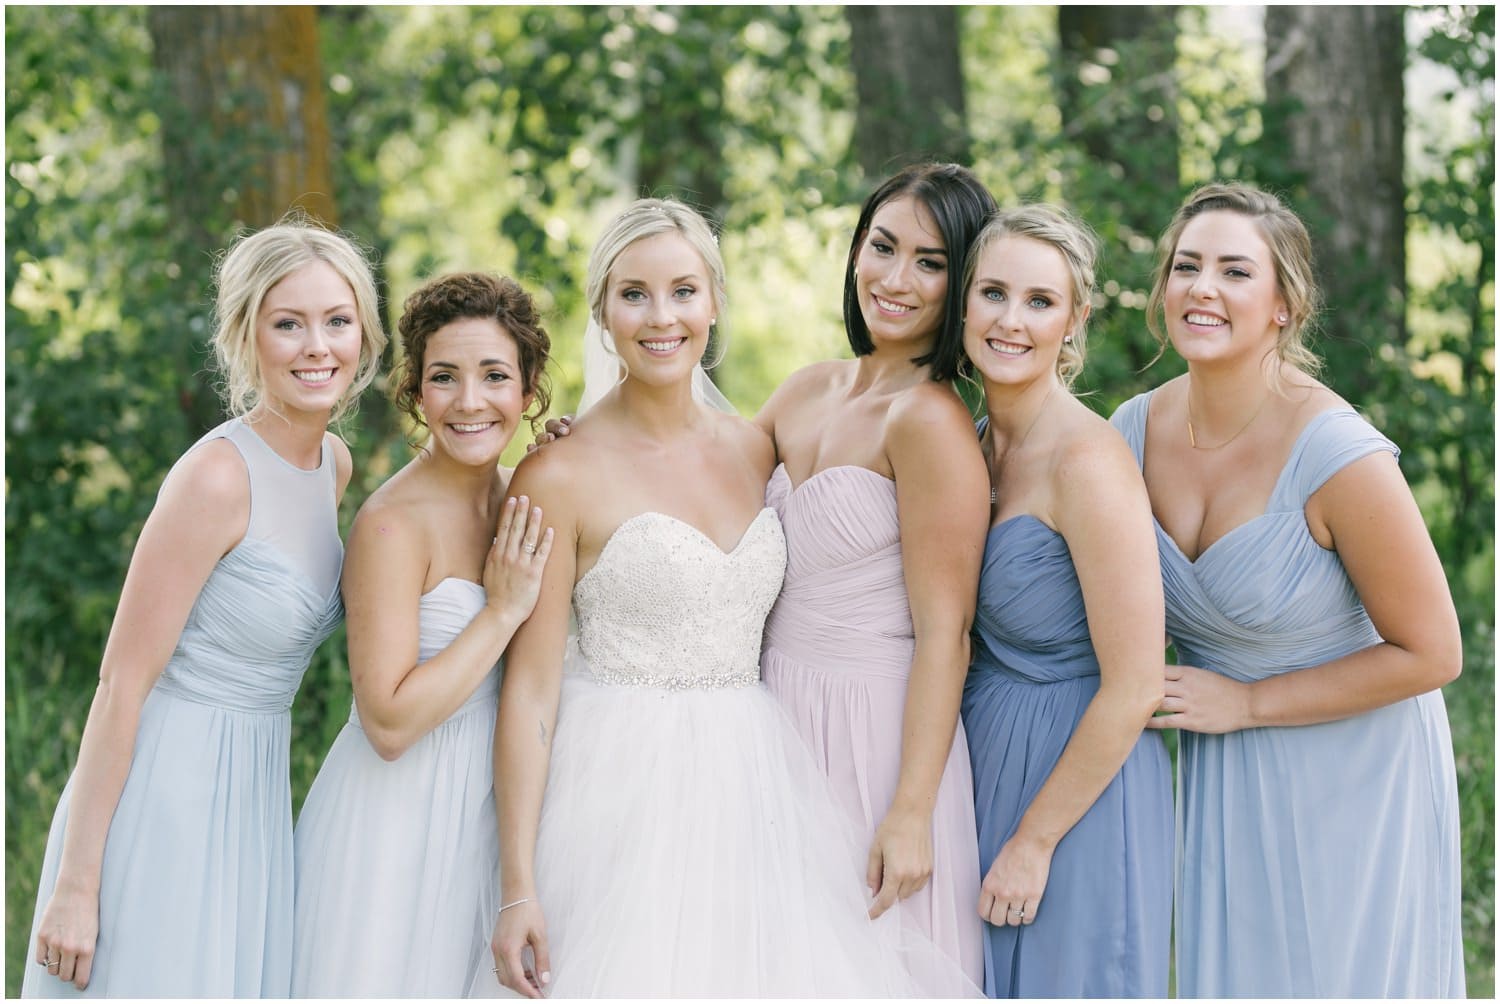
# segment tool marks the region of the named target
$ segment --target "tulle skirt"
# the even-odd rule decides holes
[[[565,675],[536,854],[536,883],[550,941],[551,997],[933,997],[980,996],[955,963],[900,923],[899,906],[872,923],[864,877],[866,851],[791,722],[763,685],[682,690],[603,684],[578,672]],[[486,962],[473,989],[489,994],[496,984]]]

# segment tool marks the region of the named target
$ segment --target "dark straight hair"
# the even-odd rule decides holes
[[[970,170],[958,164],[929,163],[910,166],[888,179],[865,200],[850,247],[844,283],[843,316],[849,343],[856,357],[871,353],[874,347],[858,301],[855,277],[855,261],[876,212],[885,203],[904,196],[914,197],[931,213],[941,237],[948,262],[943,319],[931,351],[911,361],[930,367],[933,380],[947,382],[958,376],[964,365],[962,308],[965,292],[961,278],[965,260],[972,242],[998,207],[992,195]]]

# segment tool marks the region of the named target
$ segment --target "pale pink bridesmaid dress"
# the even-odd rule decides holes
[[[838,466],[822,470],[794,488],[783,466],[777,466],[768,485],[765,501],[779,514],[787,537],[788,561],[783,587],[767,623],[762,658],[762,676],[811,748],[868,845],[894,799],[899,774],[904,710],[914,650],[913,628],[904,578],[894,481],[864,467]],[[980,875],[968,749],[960,722],[941,782],[933,818],[934,870],[928,886],[903,903],[903,914],[979,983],[983,977],[981,926],[977,911]]]

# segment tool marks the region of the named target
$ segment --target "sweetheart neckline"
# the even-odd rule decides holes
[[[577,579],[574,585],[575,591],[584,584],[601,564],[620,533],[626,526],[648,517],[657,517],[686,529],[712,548],[715,553],[726,559],[734,557],[746,543],[755,527],[768,512],[774,515],[775,511],[770,505],[761,508],[741,532],[738,540],[732,547],[726,550],[699,528],[686,520],[655,510],[646,510],[625,519],[609,534],[593,565]]]
[[[831,472],[841,470],[853,470],[862,471],[894,487],[896,483],[895,479],[863,466],[855,464],[840,464],[824,468],[811,474],[799,484],[794,484],[784,462],[779,462],[776,469],[781,472],[789,485],[789,495],[794,495],[810,483]]]

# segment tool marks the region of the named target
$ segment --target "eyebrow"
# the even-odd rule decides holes
[[[676,277],[670,280],[669,284],[676,284],[692,280],[700,282],[704,281],[697,273],[691,273]],[[643,279],[622,277],[617,281],[618,285],[648,285],[649,283]]]
[[[914,251],[919,254],[933,254],[947,256],[946,250],[941,247],[922,247],[918,246]],[[888,239],[891,243],[899,245],[900,241],[897,237],[884,227],[877,225],[873,228],[878,231]]]
[[[1011,285],[1003,280],[976,275],[973,284],[977,286],[989,285],[996,286],[1009,290]],[[1047,286],[1030,286],[1023,291],[1027,293],[1044,293],[1060,299],[1064,297],[1061,291]]]
[[[280,312],[294,314],[300,316],[307,314],[308,312],[296,307],[288,306],[276,306],[274,305],[267,308],[269,312]],[[327,308],[323,313],[331,313],[343,311],[352,311],[356,309],[353,304],[347,303],[343,303]]]
[[[427,364],[427,369],[431,369],[435,368],[456,370],[460,368],[458,364],[440,360],[436,360]],[[479,364],[481,367],[492,366],[508,366],[512,365],[509,361],[497,358],[482,359]]]
[[[1221,262],[1248,262],[1254,264],[1258,264],[1253,256],[1246,255],[1228,254],[1226,255],[1220,255],[1217,260]],[[1176,253],[1178,256],[1190,258],[1198,261],[1202,261],[1203,255],[1197,251],[1179,249]]]

